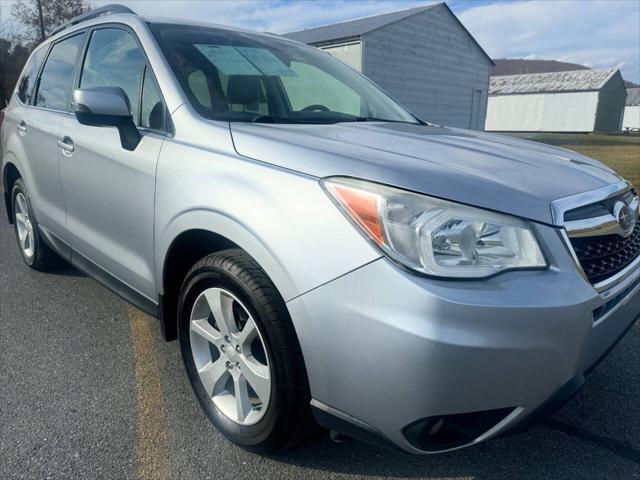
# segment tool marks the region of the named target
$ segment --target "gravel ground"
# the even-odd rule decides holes
[[[303,478],[307,480],[333,478],[462,478],[487,479],[640,478],[640,328],[638,324],[591,376],[584,390],[560,412],[527,434],[497,440],[447,455],[419,457],[377,449],[357,442],[335,445],[324,434],[286,453],[265,457],[247,453],[224,440],[207,422],[194,399],[182,367],[178,344],[162,342],[158,322],[138,312],[95,282],[70,267],[53,274],[32,273],[21,261],[11,226],[1,210],[0,214],[0,479],[89,478],[199,478]]]

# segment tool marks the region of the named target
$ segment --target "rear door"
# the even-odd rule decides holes
[[[81,125],[74,116],[63,120],[58,139],[66,145],[66,149],[61,149],[60,166],[66,205],[68,238],[73,249],[73,258],[78,262],[89,262],[90,268],[97,266],[100,270],[92,272],[107,282],[119,281],[117,287],[124,285],[151,302],[158,302],[154,279],[154,212],[156,163],[165,135],[166,110],[144,52],[134,33],[124,26],[108,25],[91,30],[77,84],[79,88],[102,87],[120,87],[127,94],[134,120],[142,135],[142,140],[134,151],[123,150],[117,128]]]
[[[63,119],[68,117],[70,92],[72,87],[76,60],[84,39],[84,33],[77,33],[53,44],[38,78],[39,66],[48,49],[43,49],[34,54],[35,64],[33,71],[26,72],[17,92],[19,102],[15,114],[13,114],[20,145],[22,152],[17,155],[24,173],[38,222],[43,229],[59,237],[64,234],[65,224],[64,198],[61,188],[57,159],[57,133]],[[30,86],[31,81],[37,84]]]

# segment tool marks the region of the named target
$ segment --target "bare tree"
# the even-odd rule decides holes
[[[13,43],[12,41],[0,38],[0,110],[6,105],[20,73],[32,49],[19,43]]]
[[[0,20],[0,108],[4,107],[11,94],[22,69],[31,52],[54,28],[68,20],[89,10],[90,6],[87,0],[17,0],[12,7],[12,18]]]
[[[27,28],[27,34],[32,39],[42,41],[55,27],[68,20],[89,10],[89,3],[85,0],[17,0],[12,7],[12,15]]]
[[[12,91],[18,76],[32,48],[17,22],[6,19],[0,22],[0,109],[5,106]]]

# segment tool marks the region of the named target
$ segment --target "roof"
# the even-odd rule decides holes
[[[312,44],[339,39],[356,37],[395,22],[422,12],[442,4],[441,2],[391,12],[387,13],[374,15],[336,23],[292,32],[283,34],[283,36],[308,44]]]
[[[68,21],[56,27],[51,34],[52,36],[72,26],[91,19],[98,18],[102,16],[118,13],[135,14],[135,12],[127,7],[117,4],[111,4],[102,7],[93,9],[76,16],[72,18]]]
[[[490,77],[489,95],[500,95],[534,93],[569,92],[590,91],[598,91],[620,70],[614,69],[605,70],[584,70],[557,72]]]
[[[434,8],[442,6],[449,12],[489,61],[493,65],[493,61],[481,46],[452,11],[445,2],[438,2],[416,7],[370,16],[355,19],[282,34],[282,36],[307,44],[316,45],[333,41],[354,38],[378,29],[393,23]]]
[[[626,106],[640,106],[640,88],[628,88],[627,91]]]
[[[541,73],[560,72],[580,70],[587,70],[591,68],[589,67],[577,64],[552,60],[539,59],[505,58],[494,59],[495,66],[492,71],[492,76],[518,75],[525,74]]]

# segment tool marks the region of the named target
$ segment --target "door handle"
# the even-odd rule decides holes
[[[26,124],[22,119],[17,125],[17,129],[20,135],[24,136],[26,134],[27,130]]]
[[[63,154],[67,155],[71,154],[74,150],[74,144],[73,140],[69,137],[65,135],[62,139],[57,141],[57,145],[63,150]]]

